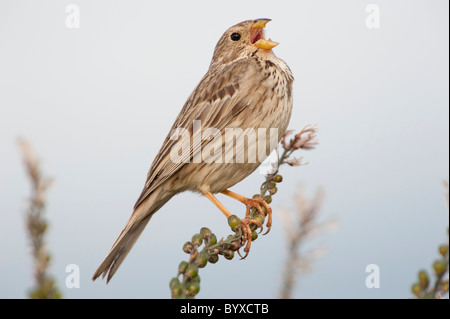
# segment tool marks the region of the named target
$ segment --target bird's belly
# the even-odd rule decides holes
[[[255,171],[277,146],[287,128],[291,114],[292,106],[291,100],[286,98],[278,100],[278,104],[267,109],[262,121],[260,120],[258,124],[254,123],[251,128],[242,128],[242,123],[236,122],[231,125],[222,132],[221,136],[216,138],[208,143],[207,147],[201,150],[201,157],[197,157],[196,163],[193,161],[183,166],[179,172],[177,179],[183,180],[184,187],[183,190],[189,190],[197,192],[201,192],[210,191],[214,193],[220,192],[233,186],[241,181]]]
[[[213,193],[217,193],[233,186],[247,177],[259,167],[260,163],[214,163],[212,164],[208,164],[208,170],[201,166],[195,167],[196,163],[191,165],[193,170],[189,178],[193,182],[189,190],[204,192],[209,190]]]

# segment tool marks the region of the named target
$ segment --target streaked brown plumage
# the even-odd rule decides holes
[[[223,152],[221,158],[233,150],[233,144],[222,138],[205,139],[197,138],[210,133],[205,131],[209,128],[216,128],[215,138],[219,131],[224,137],[225,129],[236,128],[248,129],[271,128],[278,128],[278,143],[287,129],[292,109],[292,88],[293,76],[285,62],[275,56],[271,49],[278,44],[264,38],[262,30],[269,19],[246,20],[232,27],[225,32],[218,42],[208,71],[189,97],[177,118],[171,130],[178,128],[187,129],[193,141],[200,141],[201,151],[206,147],[222,146]],[[195,161],[197,147],[194,142],[189,153],[182,155],[182,160],[174,162],[170,156],[170,152],[183,146],[188,141],[171,139],[169,133],[152,164],[143,190],[135,205],[133,213],[108,254],[93,276],[93,281],[101,275],[109,281],[115,273],[155,212],[176,194],[187,190],[202,193],[220,208],[227,217],[230,213],[215,198],[213,194],[221,192],[248,204],[250,200],[226,190],[250,175],[260,164],[263,159],[259,158],[254,164],[247,160],[249,153],[257,152],[256,145],[240,145],[246,149],[244,163],[233,163]],[[266,155],[270,154],[274,147],[267,138]],[[201,121],[201,128],[194,130],[193,123],[196,119]]]

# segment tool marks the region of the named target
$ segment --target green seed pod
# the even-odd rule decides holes
[[[223,253],[223,255],[226,259],[231,260],[233,259],[234,255],[234,251],[232,250],[225,250]]]
[[[184,274],[189,264],[185,261],[183,261],[179,264],[178,273],[180,274]]]
[[[208,262],[213,263],[211,264],[215,264],[219,259],[219,256],[216,254],[212,255],[211,254],[208,260]]]
[[[429,278],[427,272],[423,270],[421,270],[418,274],[419,283],[422,289],[426,289],[428,287],[429,283]]]
[[[266,195],[264,198],[264,199],[268,205],[269,204],[272,202],[272,197],[270,195]]]
[[[265,218],[261,215],[256,215],[254,218],[254,220],[260,223],[260,224],[264,224]]]
[[[200,280],[200,276],[196,276],[198,277],[193,277],[195,278],[191,279],[191,282],[195,282],[200,283],[201,279]]]
[[[192,243],[190,242],[186,242],[183,247],[183,251],[188,254],[190,254],[194,251],[194,247]]]
[[[192,241],[193,245],[198,247],[198,246],[202,245],[203,241],[202,236],[201,234],[194,234],[192,238]]]
[[[447,244],[443,244],[439,246],[439,253],[440,253],[442,257],[446,257],[448,253],[449,249],[449,246]]]
[[[206,265],[208,261],[208,260],[207,256],[203,253],[199,254],[198,254],[194,261],[195,265],[196,265],[200,268],[204,268]]]
[[[255,241],[258,237],[258,233],[256,231],[252,231],[252,241]]]
[[[182,286],[181,285],[181,284],[178,278],[174,277],[176,278],[172,278],[169,285],[171,289],[178,287]]]
[[[278,174],[279,175],[277,175],[272,179],[277,183],[279,183],[283,181],[283,177],[282,176]]]
[[[199,293],[200,287],[200,282],[198,281],[193,280],[188,283],[186,289],[189,295],[194,296]]]
[[[195,278],[198,274],[198,266],[197,266],[194,264],[189,264],[185,272],[185,276],[186,276],[192,279],[193,278]]]
[[[439,276],[443,275],[446,269],[446,266],[444,262],[442,261],[435,261],[433,265],[434,270],[437,276]]]
[[[261,194],[254,194],[252,198],[254,199],[262,197],[259,195]]]
[[[174,298],[176,298],[180,296],[182,292],[182,288],[181,285],[176,287],[175,287],[171,289],[171,293]]]
[[[232,230],[236,229],[235,228],[241,224],[240,218],[235,215],[233,215],[228,218],[228,223]]]
[[[217,244],[217,238],[213,233],[208,239],[208,243],[211,245],[213,245]]]
[[[270,181],[267,183],[267,187],[269,190],[275,187],[276,187],[276,183],[274,181]]]
[[[422,289],[419,283],[414,284],[411,288],[412,292],[412,293],[418,297],[419,297],[422,291]]]
[[[270,194],[273,195],[276,193],[277,193],[278,190],[277,187],[272,187],[274,188],[270,188],[269,191]]]
[[[203,238],[206,238],[212,235],[212,233],[210,229],[205,227],[203,227],[202,229],[201,227],[200,233]]]

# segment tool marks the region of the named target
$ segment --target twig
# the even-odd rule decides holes
[[[26,214],[26,225],[30,242],[34,264],[34,276],[35,286],[29,293],[30,298],[35,299],[60,299],[61,295],[55,286],[55,282],[47,273],[50,261],[50,256],[45,245],[45,234],[48,228],[48,224],[44,217],[45,201],[45,196],[48,189],[51,184],[51,179],[43,177],[41,170],[39,161],[28,143],[23,140],[19,140],[19,146],[21,150],[24,164],[30,181],[32,186],[32,192]]]
[[[282,286],[280,290],[280,298],[284,299],[288,299],[292,297],[292,292],[298,278],[299,270],[305,271],[310,269],[312,261],[318,257],[319,253],[323,251],[324,247],[319,247],[308,253],[302,253],[301,247],[307,239],[323,231],[335,229],[337,225],[337,221],[333,219],[322,223],[317,221],[321,208],[324,196],[324,191],[320,188],[311,202],[303,190],[297,192],[295,198],[297,209],[293,211],[286,209],[280,210],[287,238],[287,256],[284,268]]]

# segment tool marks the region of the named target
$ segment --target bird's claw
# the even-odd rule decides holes
[[[266,224],[267,230],[264,234],[265,235],[270,232],[272,224],[272,210],[270,206],[267,203],[264,198],[260,197],[256,198],[252,199],[248,198],[245,203],[246,205],[246,217],[249,217],[250,215],[251,208],[256,208],[259,214],[263,216],[264,217],[268,216],[268,220]],[[261,205],[266,209],[266,213],[262,210]],[[262,228],[261,226],[261,230],[262,232]]]
[[[242,239],[241,243],[243,247],[245,244],[244,250],[245,254],[246,255],[242,256],[239,250],[237,251],[242,260],[243,259],[244,259],[248,256],[253,238],[253,231],[250,225],[253,224],[260,228],[260,232],[262,232],[263,228],[263,224],[258,221],[250,218],[251,217],[245,217],[247,218],[241,220],[241,225],[240,225],[242,232]]]

